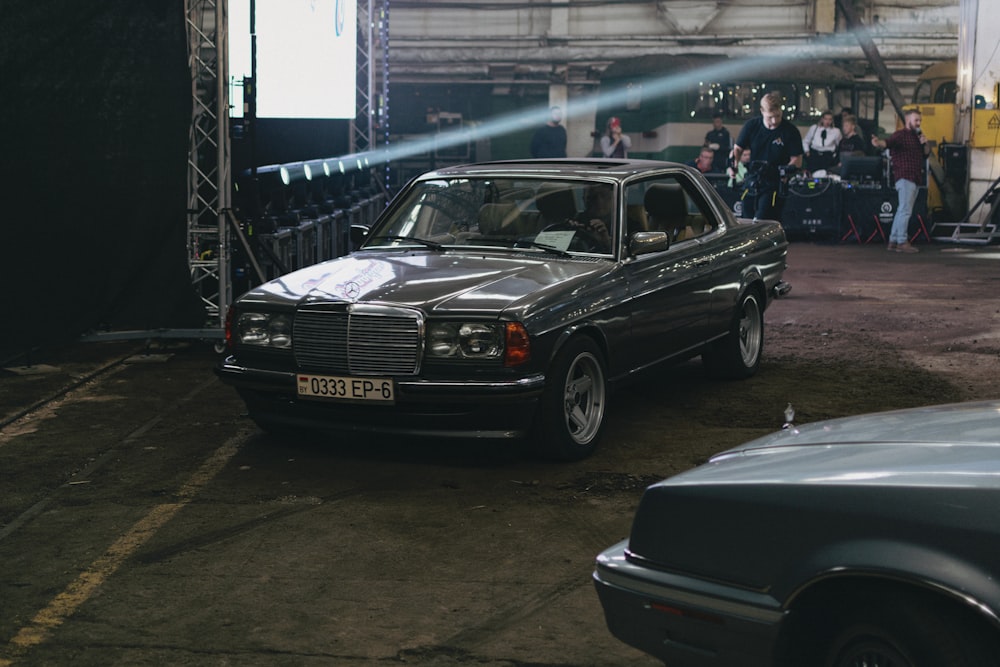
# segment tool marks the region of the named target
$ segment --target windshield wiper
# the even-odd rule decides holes
[[[397,235],[380,235],[369,238],[369,241],[376,239],[393,240],[411,241],[415,243],[420,244],[435,250],[444,250],[444,246],[442,244],[432,241],[411,236]],[[366,243],[366,248],[368,247]]]
[[[554,254],[564,257],[572,257],[573,255],[566,251],[551,245],[532,241],[522,241],[518,244],[525,243],[531,247],[537,248],[545,251]]]

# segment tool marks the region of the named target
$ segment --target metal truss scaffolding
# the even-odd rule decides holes
[[[354,153],[374,149],[375,73],[373,66],[375,44],[374,37],[374,24],[378,17],[375,13],[375,0],[358,0],[357,9],[357,26],[356,61],[357,67],[356,116],[351,126],[350,152]]]
[[[381,89],[382,96],[377,111],[377,126],[381,135],[383,148],[388,155],[389,143],[389,39],[389,0],[380,0],[379,7],[379,14],[378,35],[382,82]],[[384,165],[384,189],[387,190],[391,179],[391,167],[387,158]],[[372,148],[378,143],[377,138],[373,135]],[[370,62],[375,62],[374,56],[370,56]]]
[[[388,59],[389,0],[358,0],[357,63],[356,116],[351,125],[351,136],[350,149],[352,153],[374,150],[379,143],[378,133],[381,132],[383,147],[387,149],[389,116],[388,111],[389,86]],[[376,64],[381,64],[381,99],[377,94]],[[384,182],[378,181],[384,191],[389,183],[389,166],[386,162]]]
[[[188,62],[191,74],[192,114],[189,135],[187,203],[187,251],[192,282],[205,306],[209,326],[221,333],[224,328],[226,311],[231,300],[229,276],[229,240],[227,216],[231,215],[230,202],[232,185],[230,143],[228,128],[229,106],[227,81],[228,77],[227,0],[185,0],[185,12],[188,41]]]
[[[194,333],[199,337],[222,337],[225,326],[226,311],[232,300],[230,274],[231,233],[240,236],[240,227],[231,210],[232,182],[229,122],[228,49],[228,0],[184,0],[192,97],[192,114],[189,135],[187,205],[187,250],[192,284],[204,303],[208,318],[205,329]],[[373,149],[375,144],[375,34],[376,20],[385,29],[389,0],[358,0],[357,83],[357,115],[351,126],[351,152]],[[387,47],[384,32],[380,32],[383,51],[383,65],[387,62]],[[193,332],[172,332],[175,337],[192,336]]]

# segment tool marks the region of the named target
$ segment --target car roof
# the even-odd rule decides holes
[[[424,174],[421,179],[445,176],[477,176],[488,175],[514,177],[544,177],[548,175],[562,177],[595,178],[618,180],[623,180],[636,175],[667,170],[693,171],[690,167],[678,163],[654,160],[590,158],[557,158],[550,159],[512,160],[483,162],[446,167]]]

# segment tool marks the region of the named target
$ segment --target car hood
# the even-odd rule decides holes
[[[485,252],[396,251],[390,252],[363,251],[296,271],[266,283],[247,293],[241,300],[259,303],[286,304],[329,302],[381,302],[421,307],[428,311],[499,312],[508,309],[529,295],[536,295],[557,285],[565,287],[570,283],[607,270],[612,263],[606,260],[568,259],[525,253],[496,254]]]
[[[920,542],[932,536],[944,543],[967,545],[972,553],[984,540],[993,545],[999,529],[995,511],[1000,483],[1000,400],[930,407],[852,417],[792,427],[714,456],[708,463],[647,487],[635,515],[628,548],[632,558],[644,560],[665,568],[763,589],[785,578],[795,585],[791,572],[801,566],[804,572],[820,571],[829,566],[820,555],[829,543],[870,539],[896,543]]]
[[[741,483],[777,483],[818,482],[864,484],[916,484],[925,485],[965,483],[1000,487],[1000,401],[980,401],[918,408],[848,417],[791,427],[713,456],[708,464],[671,478],[673,484],[716,482]]]

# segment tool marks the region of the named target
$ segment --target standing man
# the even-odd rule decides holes
[[[744,197],[749,196],[748,207],[744,207],[745,217],[752,210],[754,219],[772,219],[780,222],[785,198],[778,193],[786,176],[783,172],[789,167],[796,169],[801,167],[802,157],[802,137],[798,130],[790,121],[783,119],[782,101],[779,93],[769,92],[761,100],[761,116],[749,120],[740,131],[732,151],[732,159],[727,172],[731,177],[735,177],[735,165],[739,164],[744,151],[749,150],[753,157],[744,182]]]
[[[559,106],[551,106],[550,111],[550,118],[547,123],[536,131],[531,142],[530,152],[533,158],[567,158],[567,135],[565,127],[561,125],[562,111]]]
[[[728,165],[728,160],[732,147],[732,139],[728,130],[723,125],[723,120],[721,112],[716,111],[712,117],[713,129],[707,132],[704,141],[704,146],[714,151],[712,172],[724,173]]]
[[[880,140],[874,134],[870,143],[880,149],[889,149],[891,169],[898,195],[898,205],[893,220],[888,243],[887,250],[906,253],[915,253],[920,251],[910,244],[908,237],[909,222],[918,193],[919,185],[924,183],[925,164],[929,149],[926,136],[921,133],[921,113],[916,109],[909,109],[904,112],[904,126],[891,135],[887,140]]]

